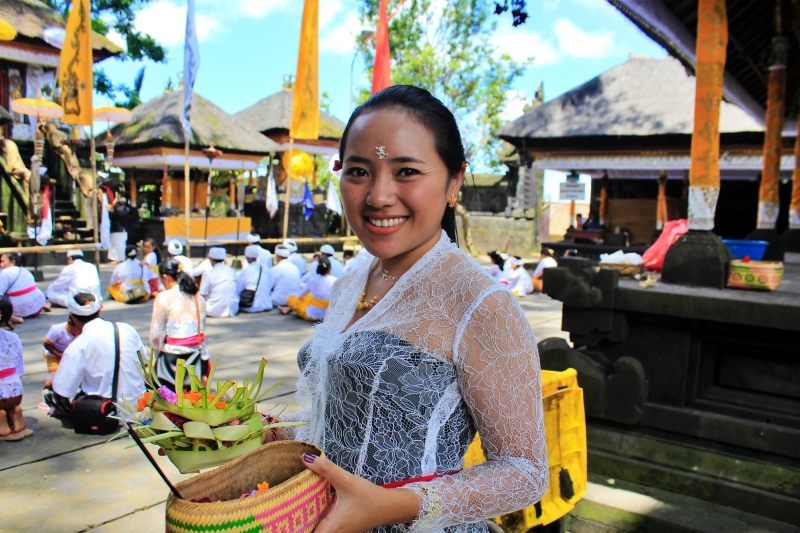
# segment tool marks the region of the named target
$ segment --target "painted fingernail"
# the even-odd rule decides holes
[[[318,456],[307,453],[303,453],[303,460],[307,463],[312,464]]]

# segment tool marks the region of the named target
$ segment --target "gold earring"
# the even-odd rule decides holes
[[[449,203],[448,204],[449,207],[453,208],[456,206],[457,202],[457,197],[455,194],[451,194]]]

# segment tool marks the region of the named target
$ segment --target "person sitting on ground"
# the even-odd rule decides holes
[[[209,249],[204,260],[200,262],[197,266],[193,268],[192,275],[195,279],[196,284],[199,286],[202,284],[202,280],[204,275],[211,270],[213,266],[209,258],[210,249]]]
[[[343,273],[346,273],[357,268],[362,265],[373,261],[374,257],[366,248],[362,248],[351,260],[346,263],[343,269]]]
[[[354,250],[345,249],[347,250],[343,250],[343,259],[344,267],[346,268],[347,263],[352,260],[355,256],[355,254]]]
[[[524,267],[521,259],[517,257],[511,256],[508,261],[510,265],[511,270],[509,274],[508,283],[509,288],[516,297],[521,298],[528,294],[532,293],[534,289],[530,275]]]
[[[249,245],[253,246],[257,246],[259,254],[258,261],[261,264],[269,271],[273,265],[272,255],[267,249],[263,248],[260,244],[260,235],[256,234],[251,234],[246,237]]]
[[[328,259],[331,265],[331,275],[337,279],[343,275],[344,265],[334,257],[335,251],[331,245],[327,244],[321,247],[319,254],[319,258]],[[318,258],[311,263],[304,277],[303,282],[305,282],[313,276],[316,275],[317,265]]]
[[[532,283],[535,292],[543,292],[543,277],[544,269],[558,266],[557,262],[554,257],[555,253],[551,248],[543,248],[541,252],[541,259],[532,276]]]
[[[501,252],[497,251],[492,251],[487,254],[492,262],[489,269],[489,274],[496,279],[505,285],[508,285],[508,274],[504,269],[506,261],[501,256]]]
[[[180,241],[173,239],[168,242],[168,253],[182,265],[182,271],[191,277],[193,277],[193,265],[190,259],[183,255],[184,248]]]
[[[175,382],[175,373],[178,359],[184,359],[187,366],[195,365],[196,376],[208,377],[210,371],[209,356],[205,343],[206,300],[198,294],[199,290],[192,277],[183,271],[181,263],[175,258],[168,258],[160,264],[161,280],[166,289],[157,295],[154,303],[149,337],[150,345],[157,355],[157,376],[161,382],[174,390]],[[188,374],[183,385],[187,388],[190,384]]]
[[[119,197],[109,209],[110,231],[110,247],[108,253],[108,258],[112,265],[122,262],[126,259],[125,255],[127,242],[127,229],[130,213],[130,209],[127,205],[127,200],[123,197]]]
[[[299,270],[289,259],[291,252],[289,248],[284,245],[277,245],[275,249],[276,264],[271,271],[271,282],[270,291],[273,304],[277,306],[288,306],[288,296],[299,294],[301,288],[301,275]]]
[[[77,335],[70,327],[69,322],[62,322],[52,325],[49,329],[43,340],[43,356],[47,366],[47,371],[51,377],[56,373],[64,352],[69,345],[73,342]]]
[[[297,253],[298,247],[296,242],[292,239],[286,239],[283,244],[290,250],[290,256],[288,257],[289,261],[297,267],[301,274],[302,277],[307,271],[307,267],[305,259],[301,255]]]
[[[47,379],[43,391],[44,402],[51,410],[51,416],[72,416],[74,400],[83,395],[97,395],[111,399],[115,360],[115,335],[113,323],[100,318],[103,306],[98,295],[80,292],[68,300],[69,327],[78,336],[65,350],[55,375]],[[136,399],[145,393],[145,385],[138,369],[138,352],[146,353],[138,332],[129,324],[117,322],[119,334],[120,358],[118,373],[118,402],[125,400],[135,403]]]
[[[37,316],[44,310],[49,312],[50,306],[43,292],[37,287],[36,282],[31,272],[24,268],[24,257],[18,252],[0,254],[0,294],[8,297],[13,307],[13,323],[21,323],[23,318],[32,318]]]
[[[0,441],[15,441],[20,440],[33,434],[32,430],[26,428],[22,412],[21,405],[23,394],[23,386],[20,378],[24,373],[23,348],[19,337],[8,329],[13,329],[9,321],[13,312],[13,307],[8,297],[0,295]]]
[[[241,270],[237,274],[237,293],[240,299],[240,303],[239,307],[240,311],[252,313],[272,310],[273,306],[272,298],[270,293],[271,281],[271,272],[263,265],[259,259],[259,254],[262,247],[255,245],[250,245],[245,250],[245,257],[248,264]],[[247,302],[242,299],[242,295],[245,290],[250,291],[255,291],[250,305],[243,305]]]
[[[115,266],[111,277],[108,293],[114,300],[125,303],[130,303],[146,301],[150,298],[150,288],[149,281],[155,275],[152,271],[137,260],[138,248],[134,245],[127,245],[125,252],[127,259]]]
[[[94,294],[101,294],[101,286],[97,266],[83,261],[84,253],[80,250],[68,250],[66,258],[67,265],[62,270],[58,277],[45,291],[46,297],[51,303],[66,308],[68,298],[75,292],[90,292]]]
[[[150,291],[152,298],[162,290],[164,290],[164,286],[160,283],[159,265],[162,259],[162,254],[155,240],[151,238],[146,238],[143,242],[143,250],[145,255],[140,264],[152,270],[153,274],[149,281]]]
[[[206,298],[207,304],[207,315],[213,317],[233,317],[239,312],[239,300],[237,289],[236,272],[225,263],[226,249],[219,247],[214,247],[209,250],[208,256],[212,266],[211,270],[204,274],[200,288],[200,294]]]
[[[287,306],[279,308],[280,312],[285,315],[292,311],[305,320],[315,322],[323,321],[330,299],[333,286],[337,278],[331,274],[332,266],[329,258],[322,258],[317,263],[316,272],[305,284],[299,294],[287,297]]]

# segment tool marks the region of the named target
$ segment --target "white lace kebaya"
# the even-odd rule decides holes
[[[449,474],[463,468],[463,457],[477,429],[480,433],[487,462],[453,474],[404,486],[421,497],[421,512],[409,529],[414,532],[443,531],[464,533],[488,531],[481,521],[538,503],[548,488],[548,466],[542,408],[540,367],[534,334],[514,296],[448,240],[444,231],[438,243],[398,280],[394,287],[364,316],[347,329],[372,267],[372,261],[345,275],[336,282],[326,318],[297,356],[301,371],[297,397],[306,410],[283,418],[308,422],[294,437],[315,443],[339,466],[378,485],[435,474]],[[378,527],[378,533],[406,531],[405,525]]]

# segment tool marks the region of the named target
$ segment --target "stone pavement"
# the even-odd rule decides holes
[[[25,363],[23,410],[27,426],[36,432],[32,437],[16,442],[0,442],[0,533],[38,532],[73,533],[88,531],[105,533],[135,531],[145,533],[164,531],[164,502],[169,491],[138,449],[123,449],[132,441],[123,439],[101,447],[108,438],[77,435],[61,421],[48,417],[47,412],[36,408],[41,400],[41,390],[47,374],[40,344],[50,325],[67,320],[66,309],[54,308],[53,312],[25,322],[16,329],[24,347]],[[265,371],[265,385],[281,379],[285,380],[260,406],[261,412],[285,407],[290,412],[297,409],[293,394],[298,373],[295,355],[312,334],[312,325],[293,316],[283,316],[275,311],[255,314],[243,313],[234,318],[207,320],[207,345],[212,358],[219,359],[216,377],[241,379],[254,374],[262,357],[269,361]],[[520,301],[538,339],[556,336],[567,337],[561,330],[561,304],[543,295],[531,295]],[[147,346],[152,303],[126,305],[113,301],[104,301],[103,318],[127,322],[135,327]],[[166,458],[157,459],[173,483],[184,478]],[[47,279],[38,285],[43,289],[56,278],[60,267],[41,267]],[[103,287],[107,287],[113,266],[103,265],[100,270]]]

